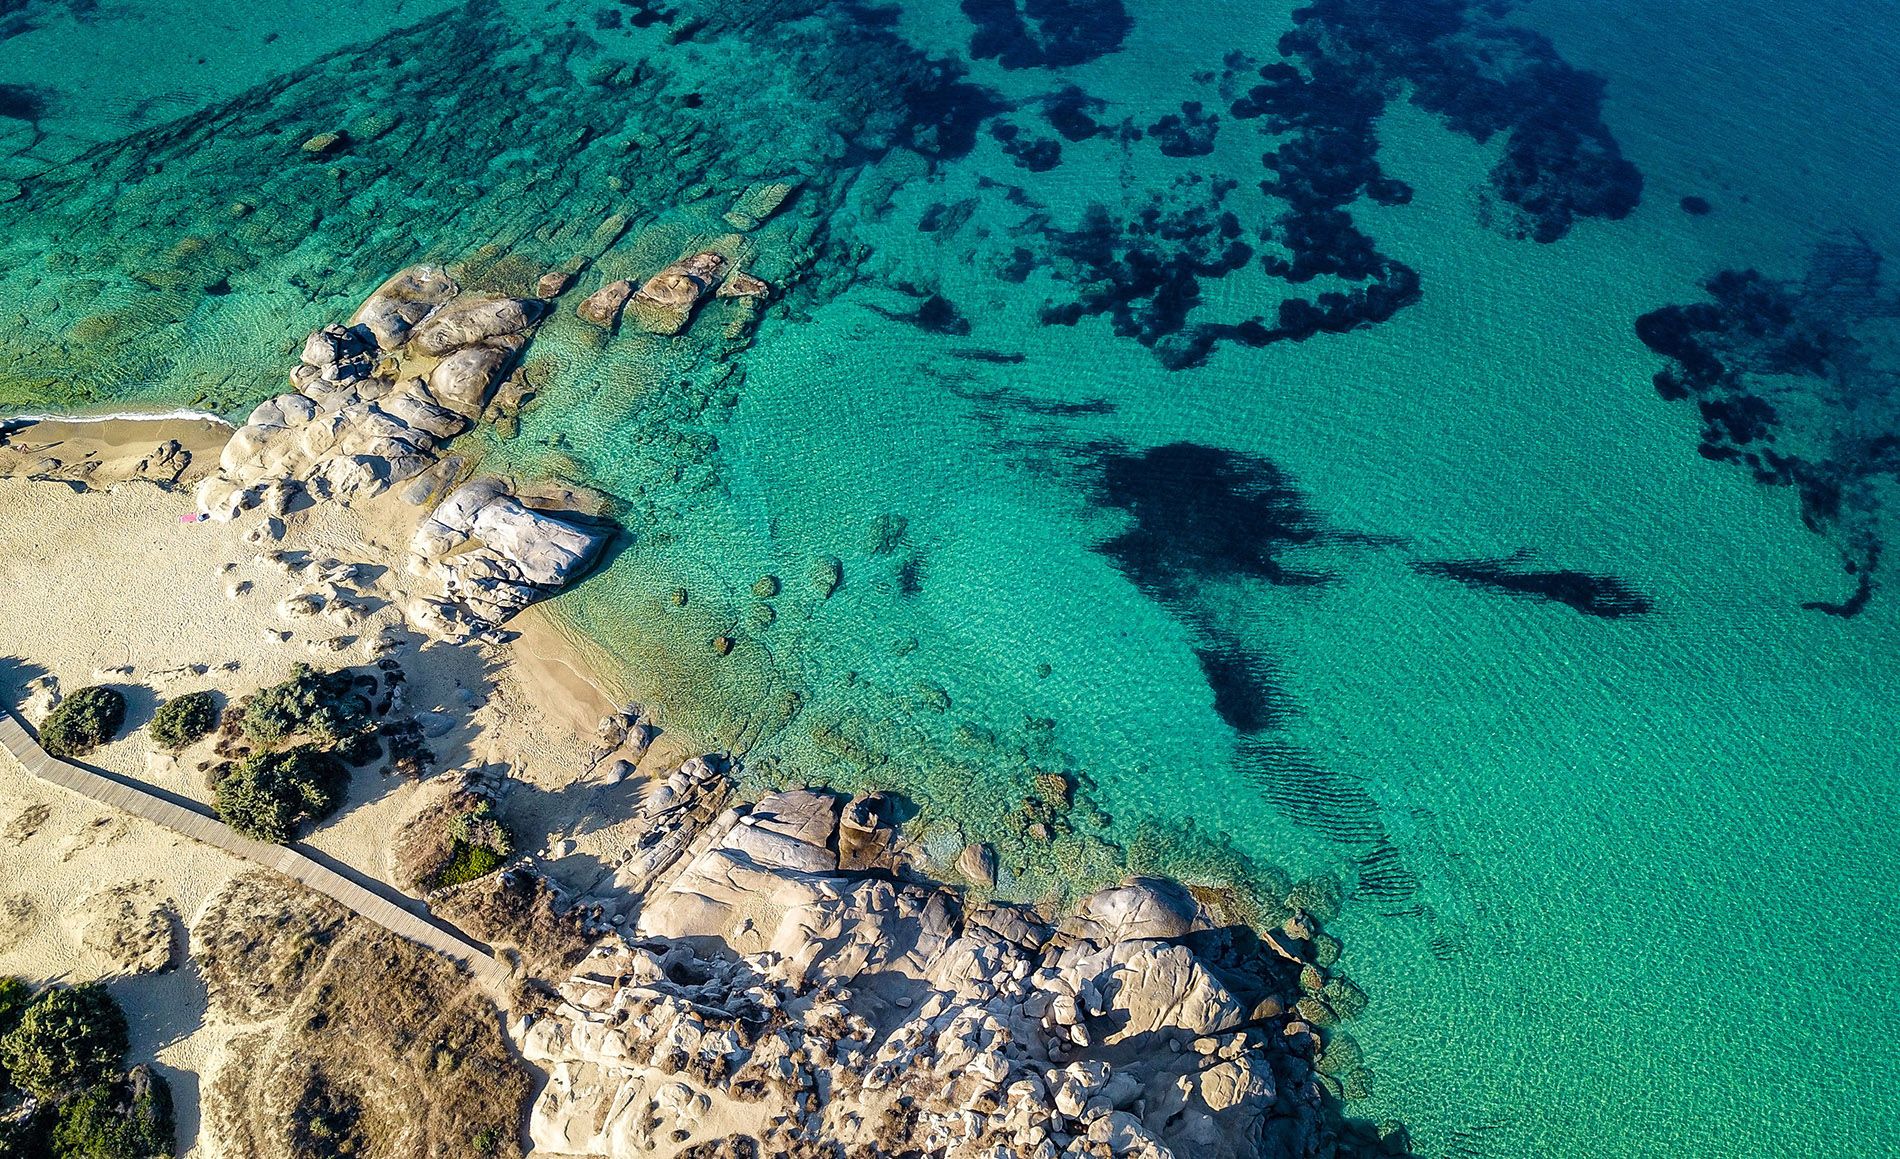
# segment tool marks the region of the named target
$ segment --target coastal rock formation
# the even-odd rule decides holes
[[[625,313],[645,332],[662,335],[677,334],[686,327],[698,302],[715,288],[716,282],[726,265],[725,258],[716,253],[700,252],[669,265],[647,280],[626,302]]]
[[[300,365],[290,375],[294,390],[260,403],[225,446],[217,472],[198,484],[198,506],[213,519],[229,519],[264,499],[268,491],[300,487],[316,498],[349,499],[376,494],[431,467],[439,444],[462,433],[488,409],[497,382],[524,346],[545,305],[537,300],[462,294],[456,282],[437,267],[417,265],[387,280],[355,313],[349,326],[329,325],[311,334],[303,345]]]
[[[416,597],[409,609],[412,621],[434,634],[454,638],[500,624],[522,608],[579,578],[592,564],[610,537],[609,532],[527,506],[501,480],[483,477],[454,490],[418,527],[411,541],[411,573],[435,578],[441,584],[442,598]]]
[[[1314,1032],[1287,1009],[1298,999],[1297,966],[1239,928],[1221,928],[1181,885],[1139,878],[1089,897],[1073,916],[1053,925],[1028,907],[965,903],[943,885],[910,879],[893,865],[853,872],[840,869],[841,817],[872,823],[876,810],[847,808],[837,796],[804,790],[773,794],[715,819],[691,859],[649,894],[630,938],[595,950],[561,986],[557,1007],[514,1028],[524,1056],[550,1074],[531,1114],[530,1135],[538,1153],[611,1156],[707,1154],[757,1141],[734,1154],[794,1154],[820,1140],[848,1156],[919,1154],[989,1156],[1313,1155],[1318,1147],[1321,1102]]]
[[[582,319],[603,327],[610,328],[618,321],[622,310],[634,290],[631,281],[621,279],[606,284],[582,301],[577,308],[577,313]]]

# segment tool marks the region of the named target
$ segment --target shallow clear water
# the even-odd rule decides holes
[[[1121,34],[1097,6],[1075,35],[984,42],[956,3],[920,0],[892,10],[789,3],[673,13],[616,5],[368,8],[347,31],[269,6],[24,6],[27,29],[0,41],[0,84],[12,88],[0,225],[0,401],[13,408],[195,402],[234,412],[278,387],[292,344],[409,260],[453,260],[470,282],[520,289],[544,268],[587,256],[581,290],[718,242],[783,290],[756,326],[719,303],[682,340],[601,336],[562,311],[533,346],[541,399],[494,461],[585,476],[624,500],[629,546],[560,604],[683,729],[747,751],[757,774],[901,787],[943,836],[997,839],[1019,897],[1137,866],[1338,876],[1345,969],[1373,998],[1351,1027],[1376,1074],[1354,1113],[1407,1120],[1424,1155],[1864,1155],[1900,1136],[1893,782],[1896,615],[1877,557],[1891,524],[1895,290],[1868,291],[1845,259],[1808,276],[1816,244],[1854,232],[1872,252],[1900,253],[1897,14],[1863,0],[1715,5],[1536,0],[1500,18],[1550,41],[1484,39],[1499,19],[1452,4],[1395,7],[1452,21],[1430,56],[1378,56],[1410,27],[1371,2],[1326,9],[1390,75],[1362,134],[1410,199],[1351,194],[1344,208],[1383,258],[1418,273],[1418,299],[1352,332],[1183,352],[1196,326],[1275,318],[1281,299],[1369,284],[1328,274],[1298,282],[1259,261],[1286,252],[1288,191],[1262,192],[1262,153],[1340,120],[1341,100],[1310,99],[1300,126],[1237,113],[1293,23],[1291,4],[1131,3]],[[1803,486],[1762,485],[1747,465],[1704,457],[1696,399],[1665,400],[1650,379],[1669,362],[1637,336],[1645,312],[1707,300],[1705,278],[1751,265],[1785,286],[1809,329],[1849,335],[1815,372],[1763,353],[1744,376],[1775,417],[1734,454],[1777,448]],[[1458,65],[1552,91],[1557,58],[1606,82],[1600,122],[1644,180],[1633,211],[1582,212],[1545,242],[1494,174],[1525,98],[1412,99]],[[1037,770],[1085,778],[1073,835],[1033,842],[1013,817]],[[1199,254],[1198,297],[1181,318],[1140,291],[1130,247],[1163,263]],[[744,186],[795,175],[803,188],[761,228],[738,236],[721,216]],[[1587,135],[1597,113],[1589,86],[1550,115]],[[303,154],[302,140],[346,127],[355,141],[340,157]],[[1080,228],[1098,203],[1117,232],[1107,258]],[[1222,211],[1252,253],[1229,271],[1220,252]],[[1857,588],[1843,561],[1874,577],[1858,615],[1828,614]],[[1163,152],[1168,114],[1214,133]],[[1057,124],[1075,106],[1108,131],[1070,141]],[[1159,195],[1180,228],[1144,229],[1140,210]],[[1841,493],[1808,530],[1800,491]],[[1044,321],[1044,309],[1095,300],[1108,312]],[[826,599],[814,577],[836,560],[844,582]]]

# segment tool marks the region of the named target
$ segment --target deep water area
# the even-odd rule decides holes
[[[1266,913],[1296,887],[1325,901],[1366,1008],[1346,1028],[1364,1053],[1351,1113],[1407,1122],[1422,1156],[1881,1155],[1900,1137],[1900,919],[1895,919],[1900,599],[1888,583],[1900,456],[1899,10],[1867,0],[1311,0],[910,0],[381,1],[334,20],[289,1],[0,2],[0,412],[190,406],[236,416],[282,388],[301,342],[407,263],[444,262],[468,285],[525,294],[550,269],[577,277],[526,356],[535,401],[516,423],[468,437],[488,468],[583,479],[613,496],[625,548],[554,606],[676,730],[745,757],[751,778],[901,790],[933,850],[996,842],[1005,897],[1049,901],[1135,868],[1248,891]],[[602,331],[573,315],[580,296],[712,248],[772,285],[767,301],[710,301],[681,337]]]

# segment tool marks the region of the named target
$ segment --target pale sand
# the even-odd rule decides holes
[[[88,762],[201,801],[211,798],[200,763],[213,759],[205,742],[176,758],[155,748],[142,731],[159,699],[208,688],[234,699],[283,678],[299,660],[323,667],[365,663],[379,629],[400,625],[401,550],[419,513],[388,497],[359,511],[326,504],[289,514],[283,543],[246,543],[267,517],[256,510],[231,523],[179,523],[194,508],[188,494],[133,480],[103,490],[162,439],[192,437],[197,470],[210,467],[225,433],[211,423],[171,421],[46,425],[12,433],[8,443],[72,463],[96,462],[83,492],[66,483],[0,477],[0,659],[0,694],[17,707],[26,681],[44,670],[67,691],[93,682],[121,685],[130,701],[126,730]],[[421,783],[359,770],[347,805],[306,842],[369,875],[387,882],[389,838],[419,802],[463,767],[505,766],[517,784],[502,811],[526,850],[567,840],[549,871],[579,890],[591,886],[631,836],[613,821],[625,816],[639,784],[603,785],[586,763],[596,722],[618,703],[619,691],[595,675],[587,644],[572,638],[552,616],[532,608],[511,625],[522,637],[506,648],[430,644],[399,649],[413,711],[442,710],[455,726],[434,741],[438,774]],[[124,883],[150,880],[189,924],[210,895],[247,866],[230,856],[105,811],[34,779],[0,754],[0,830],[38,805],[52,810],[35,834],[18,844],[0,835],[0,895],[25,895],[37,911],[32,927],[12,945],[0,939],[0,973],[75,982],[112,976],[113,963],[79,945],[78,911],[96,892]],[[171,973],[109,981],[133,1021],[133,1060],[156,1062],[173,1084],[185,1145],[196,1134],[199,1076],[211,1072],[231,1028],[205,1025],[204,990],[188,960]],[[376,578],[362,585],[363,621],[350,625],[280,614],[281,600],[312,588],[315,568],[291,575],[262,557],[277,550],[372,566]],[[687,755],[663,736],[640,766],[650,772]]]

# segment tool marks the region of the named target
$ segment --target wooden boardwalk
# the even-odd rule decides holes
[[[104,805],[150,821],[192,839],[222,849],[288,877],[335,900],[353,913],[461,964],[498,997],[509,993],[510,969],[482,947],[437,921],[413,912],[386,896],[293,846],[262,842],[239,835],[195,802],[80,767],[46,753],[12,712],[0,707],[0,744],[31,774]]]

